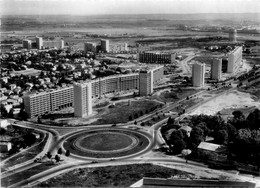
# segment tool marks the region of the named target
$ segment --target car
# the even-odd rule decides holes
[[[93,161],[90,163],[95,164],[93,163],[98,163],[98,161]]]
[[[116,158],[111,158],[110,161],[114,161],[115,159]]]

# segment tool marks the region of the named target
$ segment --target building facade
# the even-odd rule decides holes
[[[167,53],[160,53],[146,52],[142,52],[137,54],[137,61],[138,61],[142,63],[149,63],[166,64],[170,64],[175,62],[175,59],[176,55],[174,52],[173,54]]]
[[[92,114],[92,88],[91,83],[74,83],[73,87],[74,89],[74,116],[79,117],[84,117],[89,115]]]
[[[36,37],[36,48],[40,50],[43,49],[43,38],[41,37]]]
[[[235,29],[231,29],[229,32],[229,40],[233,42],[236,42],[237,41],[236,37],[237,39],[237,30]]]
[[[49,40],[43,41],[43,48],[52,48],[63,49],[64,47],[64,40],[57,39],[59,40]]]
[[[25,39],[24,41],[23,39],[23,48],[30,49],[32,48],[32,41],[30,40]]]
[[[142,70],[141,72],[140,70],[139,79],[139,94],[140,96],[144,96],[151,95],[153,92],[153,72],[148,70]]]
[[[236,48],[227,55],[228,59],[227,71],[228,73],[232,73],[238,69],[241,64],[242,60],[242,47],[241,46],[237,47],[234,47]]]
[[[217,59],[213,59],[211,67],[211,78],[215,80],[219,80],[217,81],[221,80],[222,72],[222,59],[218,58]]]
[[[194,87],[204,87],[205,79],[205,64],[195,62],[192,67],[192,83]]]
[[[23,97],[25,109],[29,117],[33,117],[40,116],[49,112],[60,110],[65,108],[74,106],[75,116],[79,117],[83,117],[92,113],[92,99],[100,97],[110,93],[123,91],[128,90],[139,90],[140,96],[145,96],[150,95],[153,91],[153,85],[159,82],[163,77],[163,66],[157,66],[150,70],[140,71],[140,73],[136,73],[121,75],[117,75],[101,78],[96,79],[81,83],[76,83],[72,86],[55,90],[51,90],[47,92],[35,93],[26,95]]]
[[[87,42],[85,43],[84,44],[84,51],[85,53],[90,52],[96,53],[97,51],[97,44],[95,43]]]
[[[101,51],[105,52],[109,52],[110,51],[109,46],[109,40],[101,39]]]

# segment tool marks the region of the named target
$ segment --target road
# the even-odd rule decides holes
[[[139,164],[138,163],[169,164],[187,165],[184,159],[176,157],[172,157],[170,158],[164,155],[156,158],[150,154],[154,154],[154,148],[158,148],[165,142],[160,133],[160,129],[167,120],[167,117],[149,127],[134,126],[133,121],[113,128],[118,129],[125,129],[134,131],[138,131],[142,134],[146,135],[150,142],[150,143],[143,151],[128,156],[116,158],[114,162],[109,159],[94,159],[71,154],[69,157],[61,157],[65,160],[57,166],[48,170],[36,174],[28,179],[21,181],[9,186],[10,187],[31,186],[36,185],[40,182],[44,181],[59,174],[78,168],[87,167],[85,168],[112,165]],[[53,154],[55,154],[59,148],[63,148],[63,153],[65,152],[63,145],[64,141],[71,136],[83,131],[98,130],[103,130],[112,126],[110,125],[99,125],[75,127],[59,127],[40,124],[36,124],[28,122],[17,122],[19,121],[13,123],[18,126],[36,129],[49,135],[48,140],[42,152],[34,158],[45,155],[49,151]],[[17,165],[13,167],[9,168],[9,170],[1,174],[1,179],[26,170],[41,164],[39,163],[34,163],[33,159]],[[138,121],[146,121],[151,119],[157,113],[161,113],[168,112],[187,99],[182,99],[175,103],[171,103],[164,107],[150,114],[138,118]],[[203,164],[193,162],[189,162],[190,167],[195,168],[203,168],[205,171],[209,169]],[[192,95],[198,97],[204,97],[202,96],[209,91],[205,90]],[[228,91],[224,91],[204,101],[207,102],[221,95]],[[252,181],[252,177],[248,177],[243,175],[238,176],[243,180]],[[186,111],[190,112],[198,106],[196,105]],[[92,164],[92,160],[98,160],[98,163]],[[260,186],[260,179],[254,179]],[[138,130],[133,130],[130,128],[138,128]],[[225,171],[219,171],[217,172],[229,173]],[[64,129],[67,133],[63,134]],[[227,89],[231,91],[233,88]],[[231,172],[229,176],[233,176]],[[183,114],[183,116],[188,114]]]

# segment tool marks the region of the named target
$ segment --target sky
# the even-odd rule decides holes
[[[163,13],[171,14],[204,13],[260,13],[260,0],[0,0],[0,15],[36,15],[53,14],[57,15],[62,14],[87,15],[112,14],[165,14]]]

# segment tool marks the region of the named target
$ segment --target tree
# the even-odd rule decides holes
[[[143,111],[140,111],[140,116],[143,116]]]
[[[26,121],[28,119],[28,115],[25,111],[21,109],[19,115],[18,114],[19,118],[22,118],[20,119]]]
[[[47,158],[51,159],[52,158],[52,154],[49,152],[48,151],[46,155],[47,157]]]
[[[37,140],[36,136],[31,132],[28,132],[23,136],[24,142],[27,146],[30,146],[34,144]]]
[[[68,157],[70,156],[70,150],[66,150],[65,156]]]
[[[6,134],[7,130],[5,128],[1,127],[0,128],[0,135],[2,135],[2,136]]]
[[[60,156],[62,153],[62,148],[59,148],[57,152]]]
[[[170,117],[169,116],[167,123],[167,125],[173,125],[174,123],[174,119],[173,119]]]
[[[174,151],[174,152],[179,153],[181,153],[182,150],[186,148],[186,144],[184,140],[180,139],[176,141],[174,145],[174,149],[173,147]]]
[[[57,162],[61,161],[60,160],[60,156],[59,155],[55,155],[55,158],[54,158],[56,161]]]
[[[135,121],[134,124],[137,125],[137,121]]]
[[[236,110],[232,112],[232,116],[233,115],[235,119],[241,119],[241,118],[245,119],[244,115],[243,114],[240,110]]]
[[[143,122],[139,125],[144,126],[146,124]]]
[[[256,109],[248,115],[247,120],[249,124],[250,129],[259,129],[260,127],[260,110],[258,109]]]
[[[201,142],[203,141],[205,137],[204,136],[204,132],[201,128],[197,127],[194,127],[191,132],[190,137],[190,141],[193,146],[193,147],[197,147],[200,143]],[[191,148],[194,149],[196,148]]]
[[[129,116],[129,121],[132,121],[132,116]]]
[[[218,144],[227,144],[228,142],[228,132],[225,130],[220,130],[215,133],[214,141]]]

